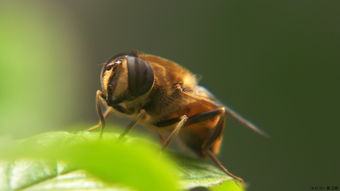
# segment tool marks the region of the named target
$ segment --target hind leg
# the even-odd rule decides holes
[[[245,181],[241,178],[233,174],[226,168],[224,166],[215,155],[212,150],[217,139],[221,138],[224,128],[224,108],[220,115],[220,118],[216,126],[215,126],[211,135],[204,143],[202,146],[202,153],[209,157],[218,167],[228,175],[237,180],[241,182],[243,182]]]

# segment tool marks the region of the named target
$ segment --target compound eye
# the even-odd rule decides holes
[[[132,56],[128,56],[127,58],[128,76],[128,86],[129,92],[133,97],[137,97],[142,95],[144,94],[152,88],[154,80],[154,75],[153,70],[149,63],[142,59],[137,57]]]

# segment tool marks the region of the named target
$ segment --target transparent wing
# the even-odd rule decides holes
[[[210,91],[205,88],[201,86],[198,86],[194,93],[197,96],[206,98],[210,99],[214,101],[219,105],[225,108],[226,115],[232,116],[231,117],[246,127],[263,136],[268,137],[270,136],[265,132],[259,128],[253,123],[248,120],[242,116],[237,112],[228,106],[224,104],[214,96],[213,95]]]

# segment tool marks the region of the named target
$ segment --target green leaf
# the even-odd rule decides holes
[[[243,191],[245,186],[240,184],[239,182],[230,181],[226,181],[221,184],[214,186],[211,188],[211,191]]]
[[[108,190],[173,190],[188,189],[196,187],[210,187],[225,182],[233,182],[231,178],[215,167],[203,161],[173,154],[169,158],[166,153],[161,153],[158,144],[153,143],[144,139],[127,137],[123,142],[117,141],[117,134],[111,133],[105,133],[102,140],[98,141],[98,133],[81,132],[77,133],[59,132],[51,132],[38,135],[28,139],[10,143],[10,149],[0,148],[2,155],[0,165],[0,191],[6,191],[19,190],[23,191],[48,190],[58,190],[62,191],[85,190],[97,191]]]
[[[205,187],[210,187],[214,185],[219,184],[226,181],[233,181],[233,179],[217,168],[218,167],[213,166],[205,161],[194,159],[179,155],[176,155],[175,160],[179,165],[180,169],[180,174],[181,182],[184,188]]]
[[[93,191],[118,190],[127,190],[126,188],[117,185],[113,186],[93,177],[87,172],[83,170],[70,169],[64,162],[52,162],[44,160],[20,159],[22,160],[14,160],[10,162],[0,162],[0,191],[7,191],[15,190],[26,191],[39,191],[50,190],[70,191],[89,190]]]

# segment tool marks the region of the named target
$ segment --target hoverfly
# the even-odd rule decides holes
[[[226,116],[230,116],[245,126],[262,135],[266,134],[234,111],[228,107],[222,104],[206,89],[198,84],[196,77],[188,70],[172,61],[157,56],[135,52],[115,55],[104,64],[100,75],[101,89],[96,92],[96,105],[97,111],[100,121],[98,125],[90,129],[101,128],[101,136],[105,125],[105,121],[110,113],[116,113],[133,119],[121,135],[121,137],[127,133],[138,123],[145,125],[155,131],[162,139],[164,149],[177,137],[191,150],[200,157],[208,157],[220,168],[228,175],[242,182],[243,179],[234,175],[225,168],[215,155],[218,154],[223,136]],[[107,106],[106,111],[102,113],[101,104]]]

